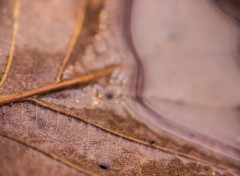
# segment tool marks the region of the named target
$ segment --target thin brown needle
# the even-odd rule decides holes
[[[20,7],[20,0],[16,0],[14,1],[13,18],[13,28],[12,41],[11,43],[9,56],[7,65],[2,78],[0,82],[0,87],[3,84],[6,79],[12,64],[15,48],[16,39],[18,30],[18,22]]]
[[[58,71],[57,77],[56,78],[56,82],[60,82],[63,72],[71,55],[79,37],[82,30],[83,22],[85,18],[86,8],[86,0],[82,1],[82,4],[80,4],[80,11],[79,9],[77,20],[76,20],[73,34],[68,47],[62,63]]]
[[[106,68],[83,75],[71,80],[69,80],[57,83],[50,84],[43,87],[24,92],[20,94],[12,95],[4,97],[0,99],[0,105],[2,105],[18,101],[28,98],[35,95],[43,94],[48,93],[53,91],[62,89],[70,87],[77,85],[84,84],[94,81],[95,81],[100,78],[111,74],[114,70],[114,69],[118,67],[117,65],[113,65]]]

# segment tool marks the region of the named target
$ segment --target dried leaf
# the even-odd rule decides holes
[[[103,0],[52,0],[48,1],[12,0],[1,0],[0,5],[0,73],[1,79],[0,86],[0,144],[0,159],[2,163],[0,167],[0,175],[152,175],[235,175],[240,172],[235,163],[225,160],[197,145],[189,143],[162,131],[158,134],[141,121],[140,117],[130,111],[126,102],[129,95],[126,82],[133,63],[127,59],[132,57],[126,50],[121,34],[120,25],[118,20],[122,18],[121,11],[116,9],[123,4],[117,1]]]

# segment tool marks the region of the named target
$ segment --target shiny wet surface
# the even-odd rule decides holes
[[[142,111],[149,115],[147,119],[152,119],[155,125],[180,134],[209,147],[215,148],[223,153],[228,153],[232,157],[239,158],[240,132],[239,110],[240,96],[240,69],[238,61],[238,27],[213,4],[206,0],[197,2],[190,0],[185,0],[180,2],[176,0],[156,0],[150,3],[140,0],[133,3],[131,29],[135,47],[138,54],[144,70],[144,82],[142,96],[145,106]]]

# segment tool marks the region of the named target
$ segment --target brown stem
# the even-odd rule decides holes
[[[43,87],[24,92],[20,94],[12,95],[4,97],[0,99],[0,105],[2,105],[18,101],[28,98],[35,95],[43,94],[51,92],[57,90],[63,89],[77,85],[84,84],[94,81],[102,77],[110,75],[118,66],[117,65],[113,65],[108,67],[97,71],[91,72],[74,79],[61,82],[57,83],[50,84]]]

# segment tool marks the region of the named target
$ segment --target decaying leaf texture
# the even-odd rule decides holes
[[[2,152],[0,153],[2,161],[1,164],[1,174],[6,175],[36,175],[37,172],[38,174],[39,175],[78,175],[80,174],[73,169],[70,169],[60,163],[53,160],[47,156],[38,151],[32,149],[27,146],[3,137],[1,137],[0,143],[1,143],[0,147]],[[39,163],[41,163],[41,167],[39,167]],[[83,173],[81,173],[81,175],[86,175]]]
[[[156,133],[148,126],[142,123],[140,118],[129,110],[127,102],[129,94],[126,83],[133,63],[130,58],[121,35],[121,26],[118,21],[121,17],[121,12],[115,8],[122,6],[118,1],[90,0],[54,0],[46,1],[34,0],[1,0],[0,5],[0,58],[1,78],[5,73],[6,77],[0,84],[0,136],[0,175],[164,175],[236,175],[240,172],[237,164],[228,160],[224,160],[218,155],[205,150],[201,147],[181,140],[164,132]],[[68,81],[80,79],[84,80],[73,84],[64,84]],[[108,67],[112,69],[105,72]],[[58,88],[59,84],[64,86]]]

